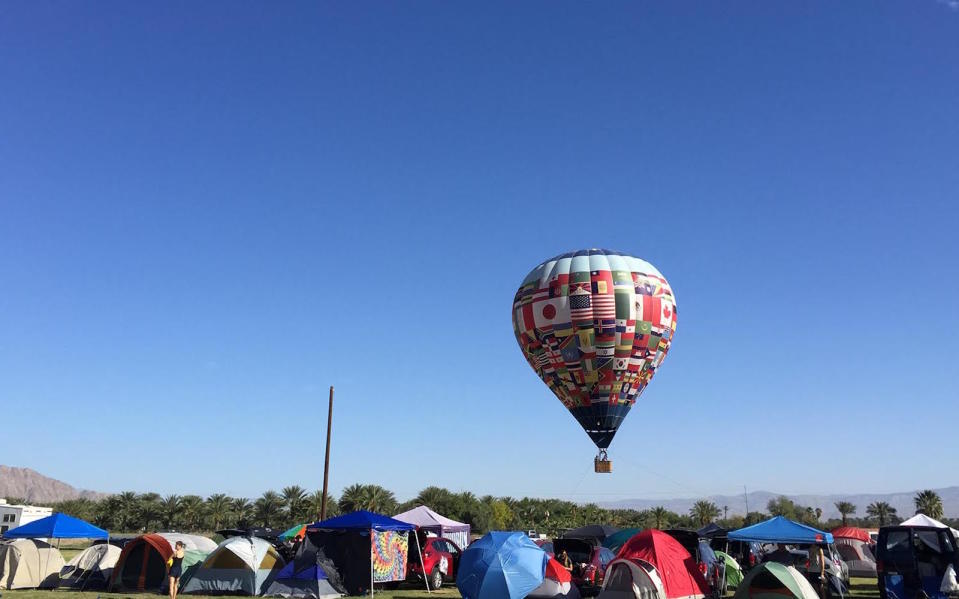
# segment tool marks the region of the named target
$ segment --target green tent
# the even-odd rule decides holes
[[[742,581],[735,593],[734,599],[819,599],[819,595],[804,576],[793,567],[773,562],[766,562],[751,569]]]
[[[603,542],[603,546],[611,551],[616,552],[634,535],[642,531],[642,528],[625,528],[607,537]]]
[[[181,590],[202,564],[210,552],[199,550],[191,550],[189,549],[184,551],[184,557],[182,563],[182,572],[179,583]],[[169,585],[169,577],[165,576],[161,586],[161,593],[167,593]]]
[[[734,558],[723,552],[717,550],[715,552],[717,556],[724,560],[725,566],[725,578],[727,587],[738,587],[743,579],[743,574],[741,568]]]

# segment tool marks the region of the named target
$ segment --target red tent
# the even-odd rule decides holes
[[[859,540],[868,543],[872,542],[869,533],[865,530],[860,528],[848,526],[844,526],[842,527],[837,527],[831,531],[834,538],[846,538]]]
[[[566,583],[571,582],[571,573],[566,569],[554,558],[550,558],[547,564],[545,572],[545,577],[556,581],[560,583]]]
[[[616,558],[639,559],[647,561],[655,568],[661,579],[667,599],[702,596],[709,595],[709,585],[699,570],[695,561],[681,544],[668,534],[658,530],[651,529],[639,533],[630,538],[621,548]]]

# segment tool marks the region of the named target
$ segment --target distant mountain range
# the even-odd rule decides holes
[[[43,475],[31,469],[0,465],[0,498],[7,497],[23,498],[29,502],[40,503],[50,503],[72,499],[81,498],[98,499],[107,495],[99,492],[77,489],[66,483]]]
[[[745,515],[747,500],[749,510],[764,512],[769,501],[783,495],[798,504],[822,509],[824,519],[839,518],[840,514],[836,509],[834,504],[839,501],[849,501],[858,507],[854,517],[865,517],[866,506],[872,503],[881,501],[889,503],[903,518],[913,515],[915,511],[913,500],[916,491],[911,491],[883,494],[842,494],[820,495],[803,494],[795,495],[775,493],[766,491],[753,491],[745,495],[714,495],[705,498],[722,508],[727,505],[729,514]],[[599,503],[602,507],[618,508],[647,509],[660,506],[677,513],[686,514],[695,502],[704,497],[660,500],[642,499],[629,499],[612,502]],[[945,517],[959,517],[959,485],[934,490],[941,496]]]

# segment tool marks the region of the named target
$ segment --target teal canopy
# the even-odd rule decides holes
[[[612,551],[616,552],[634,535],[642,531],[642,528],[625,528],[607,537],[603,542],[603,546]]]

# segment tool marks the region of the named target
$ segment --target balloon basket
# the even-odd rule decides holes
[[[597,473],[612,473],[612,462],[607,458],[605,450],[600,453],[600,454],[595,457],[594,462],[594,471]]]

